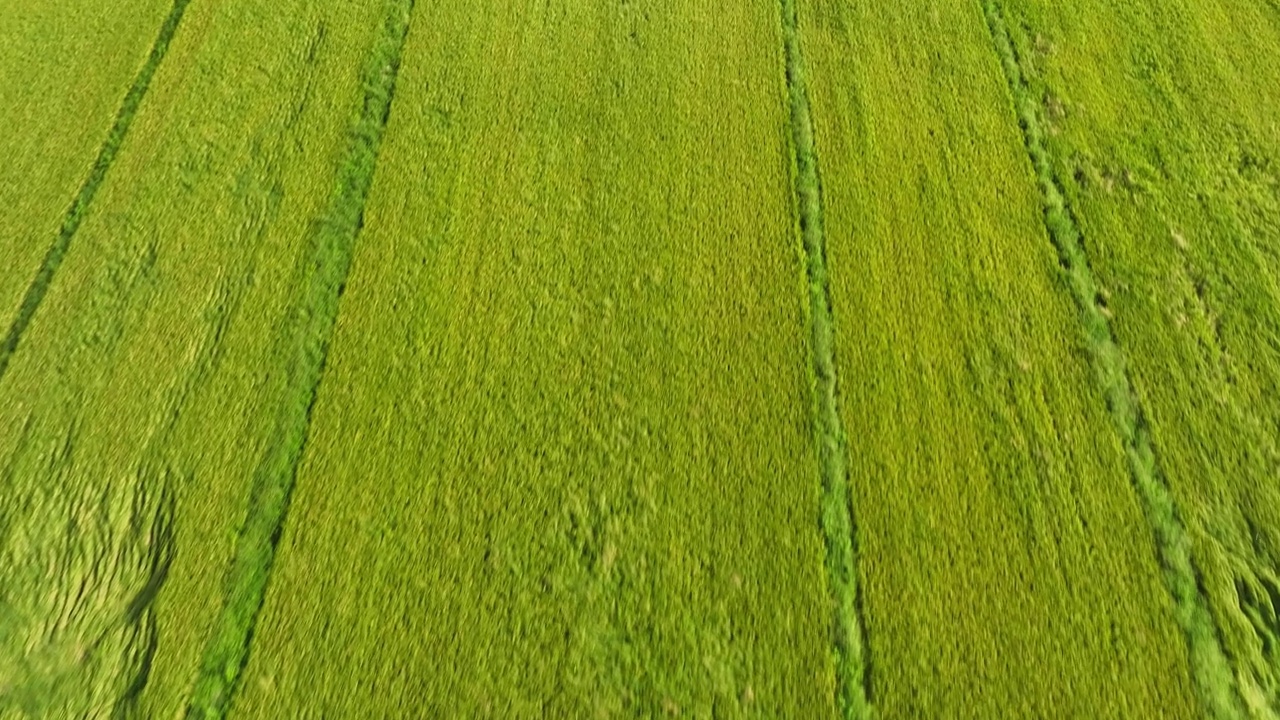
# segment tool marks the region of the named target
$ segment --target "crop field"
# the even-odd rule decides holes
[[[741,0],[474,0],[7,0],[0,9],[0,705],[0,719],[37,718],[1087,718],[1280,720],[1280,6],[1273,0]]]

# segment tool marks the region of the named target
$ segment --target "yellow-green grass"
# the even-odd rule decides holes
[[[850,720],[863,720],[874,713],[866,693],[867,662],[866,647],[860,619],[856,561],[854,553],[854,523],[849,499],[848,444],[840,414],[840,389],[836,370],[835,327],[832,311],[821,190],[813,120],[799,30],[798,9],[794,0],[782,0],[779,4],[781,18],[794,171],[794,190],[807,279],[814,396],[813,416],[823,488],[821,522],[826,550],[828,580],[833,606],[832,640],[838,714]]]
[[[361,69],[382,20],[382,2],[225,1],[192,3],[111,168],[0,385],[0,441],[0,495],[11,512],[32,511],[44,488],[60,486],[73,501],[114,483],[126,487],[109,497],[129,497],[128,485],[171,499],[172,562],[156,596],[145,598],[155,621],[154,656],[137,708],[144,717],[171,717],[184,711],[205,643],[223,604],[224,580],[246,507],[251,477],[271,437],[280,404],[287,399],[288,352],[279,332],[311,277],[310,238],[332,195],[351,126],[362,108]],[[30,587],[50,604],[67,600],[40,587]],[[93,581],[105,585],[122,580],[109,572]],[[45,530],[51,538],[63,529],[51,519]],[[123,593],[106,588],[94,591],[109,600]]]
[[[62,2],[15,0],[0,10],[0,127],[6,128],[0,140],[0,208],[0,255],[4,266],[0,276],[0,342],[11,325],[26,293],[81,187],[90,175],[102,146],[107,140],[118,112],[174,3],[170,0],[69,0]]]
[[[1280,450],[1280,178],[1280,14],[1274,4],[1252,0],[1160,3],[1092,0],[1067,6],[1022,0],[1000,3],[1043,132],[1054,179],[1062,187],[1099,286],[1098,301],[1107,311],[1150,431],[1156,457],[1190,541],[1191,555],[1230,669],[1223,682],[1203,692],[1227,699],[1217,704],[1217,716],[1277,717],[1280,687],[1280,485]]]
[[[395,90],[399,64],[414,6],[413,0],[385,0],[379,31],[363,63],[360,112],[353,120],[328,205],[308,232],[306,257],[300,261],[307,275],[291,302],[287,318],[277,330],[280,356],[279,371],[285,380],[270,434],[254,472],[248,507],[226,575],[222,610],[203,651],[199,676],[191,696],[189,717],[224,717],[237,688],[273,566],[274,557],[309,428],[311,414],[323,372],[341,298],[363,222],[363,216]]]
[[[813,443],[804,269],[795,229],[778,6],[765,0],[729,6],[707,2],[605,4],[485,1],[464,6],[419,2],[402,62],[395,101],[282,538],[233,717],[330,715],[547,717],[757,715],[825,718],[835,713],[829,606],[819,519],[820,478]]]
[[[922,5],[843,0],[799,0],[800,27],[816,129],[843,417],[847,434],[859,582],[869,659],[868,698],[882,717],[1191,717],[1195,712],[1186,648],[1162,579],[1154,540],[1132,481],[1121,441],[1095,383],[1079,315],[1045,231],[1038,191],[979,2],[952,0]]]

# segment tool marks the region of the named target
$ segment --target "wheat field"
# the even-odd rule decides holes
[[[467,5],[429,0],[10,0],[0,18],[0,556],[0,718],[616,717],[1277,719],[1280,706],[1280,11],[1274,0],[936,0],[890,4],[856,0],[478,0]]]

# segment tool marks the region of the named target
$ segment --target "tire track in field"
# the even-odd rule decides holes
[[[186,716],[190,718],[224,718],[248,658],[257,616],[262,604],[300,460],[306,443],[310,420],[342,294],[363,220],[364,208],[377,163],[380,145],[393,102],[401,55],[416,0],[387,0],[385,13],[363,74],[363,105],[351,129],[348,147],[337,173],[337,188],[323,216],[313,221],[304,253],[304,267],[309,269],[283,328],[285,387],[276,420],[254,474],[248,508],[225,581],[223,606],[206,645]]]
[[[847,443],[839,410],[839,388],[836,374],[834,322],[828,284],[820,175],[799,35],[796,0],[780,0],[792,151],[794,155],[795,196],[799,211],[799,227],[806,259],[812,355],[815,432],[823,490],[819,521],[824,537],[828,578],[832,595],[832,635],[836,674],[836,701],[843,719],[860,720],[872,717],[873,710],[866,688],[868,670],[860,618],[861,610],[855,563],[854,527],[848,487]]]
[[[1094,277],[1077,222],[1055,175],[1039,117],[1037,101],[1026,79],[997,0],[982,0],[982,9],[1012,97],[1028,155],[1041,189],[1045,224],[1085,326],[1088,349],[1111,416],[1124,444],[1131,476],[1154,535],[1166,586],[1174,601],[1176,620],[1185,635],[1195,691],[1208,716],[1214,720],[1233,720],[1244,717],[1242,700],[1191,554],[1191,540],[1157,460],[1149,426],[1127,370],[1123,351],[1114,338],[1101,288]]]
[[[17,313],[0,345],[0,379],[2,379],[25,331],[33,319],[70,247],[72,241],[119,151],[158,68],[163,61],[191,0],[174,0],[173,6],[161,27],[147,60],[136,76],[119,109],[114,123],[96,158],[92,169],[67,211],[57,237],[50,246],[35,276],[29,285]]]

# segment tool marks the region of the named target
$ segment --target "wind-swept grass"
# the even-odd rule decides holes
[[[134,717],[136,693],[146,683],[155,651],[156,631],[151,604],[166,578],[173,555],[173,489],[164,477],[150,482],[117,482],[99,486],[73,482],[50,483],[9,477],[5,481],[4,503],[0,507],[0,717],[62,717],[69,718]],[[58,452],[75,452],[70,440]]]
[[[0,20],[0,230],[0,350],[0,716],[279,717],[1049,717],[1276,720],[1280,685],[1280,197],[1280,27],[1272,0],[986,0],[506,1],[418,4],[411,0],[13,0]]]
[[[804,53],[815,140],[821,160],[822,217],[852,504],[857,516],[857,563],[869,698],[882,717],[1184,717],[1195,713],[1186,658],[1163,588],[1148,526],[1127,477],[1124,448],[1110,426],[1104,403],[1092,387],[1070,292],[1058,280],[1059,265],[1045,234],[1039,195],[979,5],[969,0],[897,4],[858,0],[797,0],[799,37]]]
[[[608,3],[483,2],[433,6],[430,21],[414,24],[366,218],[248,668],[231,714],[589,717],[831,717],[837,711],[814,438],[805,285],[794,221],[778,0]]]
[[[1280,129],[1274,122],[1280,75],[1280,31],[1261,4],[1247,0],[1172,2],[1090,0],[1065,6],[1033,0],[1003,0],[986,6],[1046,201],[1046,220],[1066,267],[1064,278],[1079,302],[1094,363],[1146,507],[1203,706],[1211,717],[1275,718],[1280,711],[1280,650],[1277,646],[1276,588],[1280,588],[1280,489],[1274,481],[1280,465],[1280,273],[1280,195],[1274,158],[1280,157]]]
[[[28,328],[0,387],[0,427],[24,428],[22,433],[0,433],[0,455],[12,476],[50,483],[53,476],[96,489],[109,477],[172,478],[176,552],[169,577],[154,605],[155,653],[147,683],[135,695],[139,715],[171,718],[186,710],[205,646],[220,616],[230,555],[247,510],[252,483],[284,406],[296,403],[297,305],[312,302],[315,258],[324,252],[317,233],[333,233],[316,220],[351,221],[330,216],[333,198],[344,194],[338,171],[367,98],[361,76],[386,14],[383,0],[314,3],[303,0],[231,0],[191,3],[114,160],[77,232],[43,304]],[[51,461],[46,449],[74,430],[76,451]]]

